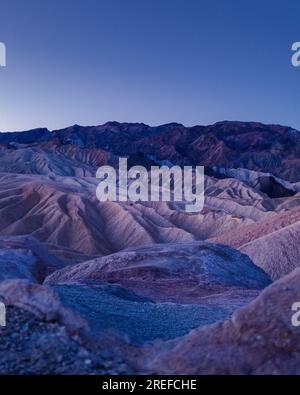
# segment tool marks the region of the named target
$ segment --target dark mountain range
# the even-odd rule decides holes
[[[289,127],[276,125],[268,125],[252,122],[230,122],[226,121],[207,126],[184,127],[183,125],[174,123],[153,127],[140,123],[127,123],[109,122],[100,126],[87,127],[76,125],[63,129],[50,132],[46,129],[39,129],[17,133],[0,133],[0,146],[12,150],[18,148],[18,144],[28,144],[38,147],[61,146],[71,146],[88,149],[100,149],[116,156],[142,155],[150,160],[166,160],[175,164],[182,164],[204,165],[209,167],[218,166],[229,168],[244,168],[269,173],[293,182],[300,181],[300,135],[298,131]]]

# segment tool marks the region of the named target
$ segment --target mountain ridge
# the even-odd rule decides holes
[[[171,123],[154,127],[141,123],[126,123],[110,122],[97,126],[86,126],[74,125],[67,128],[54,131],[41,128],[30,131],[0,133],[0,157],[22,148],[20,144],[26,145],[42,151],[43,156],[48,155],[49,144],[54,149],[64,147],[74,147],[70,155],[74,155],[74,149],[80,153],[82,149],[89,149],[102,150],[102,154],[107,153],[107,157],[142,155],[147,159],[158,161],[168,160],[169,163],[182,166],[187,165],[202,165],[207,167],[242,168],[269,173],[292,182],[300,181],[300,133],[291,127],[278,125],[267,125],[255,122],[239,122],[223,121],[212,125],[187,127],[176,123]],[[65,157],[68,161],[70,157],[66,153]]]

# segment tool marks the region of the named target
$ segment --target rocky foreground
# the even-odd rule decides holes
[[[300,300],[300,270],[298,269],[270,286],[248,305],[236,311],[231,319],[195,330],[180,339],[157,345],[144,357],[143,362],[152,373],[202,374],[300,374],[300,369],[299,365],[300,357],[299,327],[293,326],[291,322],[291,307],[296,300]]]
[[[300,374],[300,327],[292,325],[292,305],[300,300],[300,204],[299,165],[300,139],[297,131],[282,126],[226,122],[207,127],[185,128],[181,125],[173,124],[152,128],[145,125],[109,123],[100,127],[86,128],[76,126],[55,133],[44,130],[0,135],[0,300],[7,305],[7,327],[0,329],[0,374],[120,374],[124,373],[229,374]],[[205,206],[201,213],[187,213],[175,202],[138,203],[98,202],[95,192],[97,181],[94,177],[97,167],[103,164],[116,164],[119,155],[126,155],[131,164],[164,164],[207,164],[205,182]]]
[[[49,373],[108,374],[136,373],[175,374],[300,374],[299,327],[292,326],[292,306],[300,297],[300,268],[272,284],[269,276],[246,256],[229,247],[200,242],[181,244],[168,244],[134,249],[57,270],[45,278],[43,285],[24,279],[10,279],[0,282],[0,299],[9,307],[7,313],[8,325],[0,331],[0,373],[45,374]]]

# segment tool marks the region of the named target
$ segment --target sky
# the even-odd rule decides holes
[[[108,121],[131,122],[142,122],[152,125],[176,122],[189,126],[198,124],[205,125],[224,120],[256,121],[288,125],[300,130],[300,68],[291,66],[292,43],[300,40],[300,2],[295,0],[82,0],[0,0],[0,42],[4,42],[7,48],[7,68],[0,68],[0,131],[25,130],[40,127],[46,127],[52,130],[75,124],[88,125],[98,125]]]

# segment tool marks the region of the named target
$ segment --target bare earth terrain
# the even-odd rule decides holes
[[[300,133],[288,127],[255,123],[227,122],[189,128],[174,123],[153,128],[143,124],[121,124],[112,122],[101,126],[91,127],[76,126],[53,132],[43,129],[19,133],[0,133],[0,298],[8,307],[6,328],[0,328],[0,373],[19,374],[103,374],[137,373],[216,374],[300,374],[300,328],[291,326],[292,304],[300,299]],[[205,165],[205,205],[201,213],[188,213],[177,203],[98,202],[96,195],[97,180],[95,176],[98,167],[105,164],[117,166],[119,156],[126,156],[131,165],[194,165]]]

